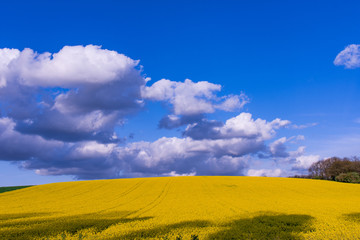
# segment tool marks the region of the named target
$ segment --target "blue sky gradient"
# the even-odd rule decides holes
[[[268,144],[279,138],[303,135],[305,139],[288,147],[292,152],[299,146],[306,146],[306,155],[317,155],[321,158],[333,156],[360,156],[360,68],[348,69],[333,64],[336,56],[350,44],[360,44],[359,15],[360,2],[356,1],[169,1],[15,1],[1,2],[0,29],[0,48],[31,49],[39,53],[47,52],[56,53],[65,46],[86,45],[101,45],[103,49],[114,50],[140,62],[143,76],[151,78],[150,85],[163,78],[182,83],[187,78],[195,82],[205,81],[223,86],[220,96],[245,93],[250,101],[241,109],[231,112],[218,111],[206,115],[209,120],[225,121],[243,112],[251,113],[254,119],[260,118],[270,121],[276,118],[287,120],[296,125],[315,126],[299,129],[293,126],[277,130],[277,136],[270,140],[266,140]],[[124,125],[116,126],[116,132],[127,139],[128,143],[142,141],[152,142],[162,137],[181,137],[186,126],[170,130],[158,128],[159,120],[169,112],[169,105],[163,102],[147,101],[143,110],[127,116]],[[23,185],[73,180],[73,175],[41,176],[30,170],[20,169],[12,162],[5,159],[0,164],[0,186]],[[276,165],[283,160],[273,159],[262,159],[257,157],[249,168],[274,170],[280,167],[285,175],[295,173],[290,166]]]

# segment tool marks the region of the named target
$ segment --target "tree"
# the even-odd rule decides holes
[[[335,178],[336,181],[350,183],[360,183],[360,177],[359,173],[355,172],[349,172],[347,173],[342,173]]]
[[[336,180],[336,177],[343,173],[355,172],[360,174],[360,161],[359,159],[355,157],[351,158],[343,158],[334,157],[316,162],[311,165],[309,169],[309,173],[310,177],[314,178],[330,180]]]

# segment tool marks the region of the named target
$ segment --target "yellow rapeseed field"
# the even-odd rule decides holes
[[[360,185],[317,180],[280,178],[252,177],[166,177],[162,178],[146,178],[88,181],[58,183],[36,186],[0,194],[0,239],[152,239],[354,239],[360,239]]]

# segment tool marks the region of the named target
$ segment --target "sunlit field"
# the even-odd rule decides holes
[[[173,239],[346,239],[360,239],[360,185],[317,180],[280,178],[241,177],[165,177],[163,178],[147,178],[68,182],[34,186],[0,194],[0,239]]]

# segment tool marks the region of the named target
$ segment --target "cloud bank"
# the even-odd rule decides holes
[[[294,151],[287,150],[296,137],[274,139],[279,129],[289,127],[290,121],[277,118],[270,121],[259,118],[253,118],[252,114],[239,111],[250,101],[244,93],[225,95],[221,95],[221,85],[205,81],[197,82],[187,79],[183,82],[162,79],[151,84],[144,76],[139,62],[115,51],[106,50],[94,45],[86,46],[66,46],[56,53],[38,53],[31,49],[0,49],[0,160],[18,163],[23,168],[33,170],[40,175],[71,175],[78,179],[157,176],[208,175],[266,175],[277,176],[284,174],[283,170],[274,169],[252,168],[252,159],[280,159],[296,168],[304,168],[319,157],[303,155],[305,147],[300,147]],[[128,117],[142,111],[148,101],[160,102],[168,106],[169,114],[165,116],[159,116],[159,127],[168,129],[181,128],[181,136],[162,137],[152,142],[148,141],[126,142],[125,138],[116,131],[116,127],[124,125]],[[210,119],[211,114],[217,111],[236,112],[234,116],[223,122]]]

